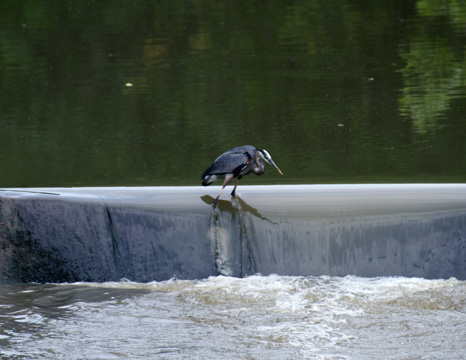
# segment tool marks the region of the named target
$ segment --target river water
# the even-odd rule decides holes
[[[465,106],[466,7],[463,1],[335,1],[211,2],[199,1],[36,1],[4,1],[0,3],[0,140],[0,187],[200,185],[200,175],[218,155],[233,146],[250,144],[267,149],[284,173],[283,177],[270,171],[260,178],[251,175],[243,180],[245,184],[281,184],[397,182],[464,182],[466,177]],[[241,278],[217,277],[194,281],[180,280],[152,283],[0,284],[0,357],[12,359],[287,359],[306,358],[329,359],[461,359],[466,351],[466,282],[455,280],[430,280],[415,278],[293,277],[272,275]]]
[[[12,359],[266,359],[462,359],[466,349],[466,282],[454,279],[436,280],[397,277],[365,278],[351,276],[341,277],[295,277],[254,275],[246,278],[216,277],[193,281],[172,279],[164,282],[137,283],[124,280],[112,283],[90,283],[27,285],[2,285],[0,292],[0,357]]]
[[[269,171],[262,177],[246,177],[243,181],[250,184],[269,184],[401,182],[464,182],[466,178],[465,152],[466,72],[464,67],[466,52],[466,5],[463,1],[413,0],[328,0],[248,2],[162,1],[150,0],[78,1],[21,0],[0,2],[0,139],[0,187],[123,186],[199,185],[202,173],[218,155],[233,147],[248,144],[267,149],[285,176]]]

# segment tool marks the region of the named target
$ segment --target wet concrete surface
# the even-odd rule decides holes
[[[2,279],[26,282],[110,281],[125,278],[135,281],[165,280],[174,277],[186,279],[201,279],[213,275],[221,275],[242,277],[256,273],[288,275],[323,275],[398,276],[466,279],[466,184],[361,184],[346,185],[239,186],[236,197],[231,197],[226,189],[217,206],[213,204],[220,187],[156,187],[0,189],[0,266]]]

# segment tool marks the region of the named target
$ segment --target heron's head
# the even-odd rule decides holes
[[[264,149],[257,149],[261,158],[271,165],[282,175],[284,174],[282,172],[274,162],[271,157],[269,153]]]

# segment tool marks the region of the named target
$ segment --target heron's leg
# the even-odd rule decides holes
[[[237,195],[236,194],[236,188],[238,184],[240,179],[241,179],[241,176],[239,176],[236,181],[234,188],[231,194],[233,196]]]
[[[233,178],[233,174],[227,174],[225,177],[225,179],[221,190],[214,202],[214,204],[217,204],[218,202],[218,200],[224,189]]]

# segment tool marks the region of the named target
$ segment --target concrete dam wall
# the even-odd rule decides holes
[[[123,278],[142,282],[166,280],[174,277],[184,279],[199,279],[214,275],[242,277],[256,273],[305,276],[312,275],[404,276],[412,277],[466,279],[466,184],[381,184],[377,185],[304,185],[282,186],[239,186],[237,197],[230,197],[227,188],[217,206],[212,205],[220,187],[56,188],[0,189],[0,280],[5,281],[40,282],[117,281]]]

